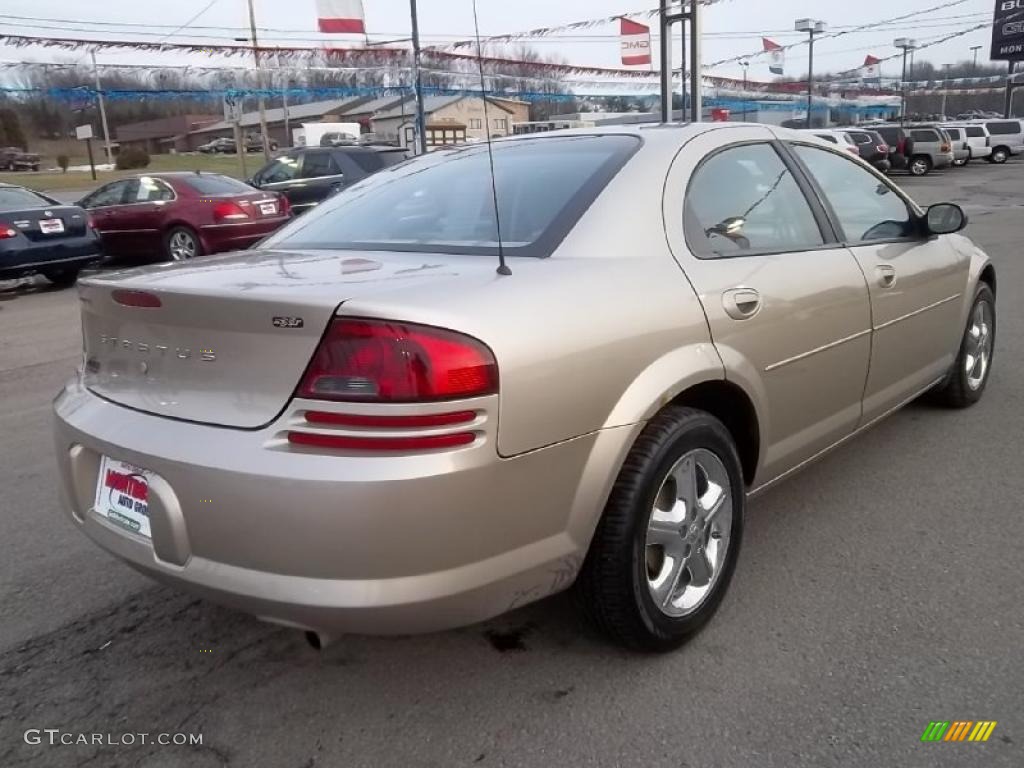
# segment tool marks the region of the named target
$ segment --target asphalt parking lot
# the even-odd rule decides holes
[[[998,271],[998,329],[994,372],[983,402],[968,411],[947,411],[916,403],[751,504],[742,557],[730,592],[713,623],[681,652],[661,657],[635,656],[612,648],[581,624],[564,595],[479,626],[419,638],[348,637],[318,654],[296,632],[271,626],[153,584],[86,541],[59,510],[51,443],[50,402],[77,362],[80,340],[75,291],[53,291],[41,281],[0,285],[0,755],[0,766],[318,768],[322,766],[780,766],[1019,766],[1024,764],[1024,514],[1024,224],[1024,160],[997,167],[982,163],[901,182],[922,204],[950,199],[963,205],[972,219],[967,233],[992,255]],[[25,744],[24,731],[49,728],[77,734],[202,733],[203,746]],[[921,733],[930,720],[997,720],[989,743],[920,743]]]

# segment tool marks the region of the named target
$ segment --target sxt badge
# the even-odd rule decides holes
[[[273,327],[284,328],[300,328],[304,327],[304,322],[302,317],[291,317],[275,316],[272,320]]]

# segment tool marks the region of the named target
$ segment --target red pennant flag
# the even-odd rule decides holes
[[[762,38],[764,51],[769,54],[769,69],[773,74],[780,75],[784,74],[784,67],[785,51],[783,47],[777,43],[767,38]]]

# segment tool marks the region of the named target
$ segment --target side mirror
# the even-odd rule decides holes
[[[952,234],[961,231],[968,223],[967,216],[959,205],[951,203],[939,203],[931,206],[926,210],[925,223],[928,233],[934,235]]]
[[[255,187],[259,186],[257,181],[256,176],[252,176],[245,179],[245,183],[251,186]]]

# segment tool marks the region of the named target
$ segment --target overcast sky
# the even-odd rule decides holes
[[[705,11],[704,62],[709,62],[760,50],[762,33],[785,45],[802,37],[790,31],[796,18],[816,15],[833,28],[870,23],[938,5],[945,0],[818,0],[725,0]],[[1,0],[0,29],[10,33],[93,38],[158,39],[206,7],[211,0],[104,0],[95,3],[78,0]],[[868,53],[881,57],[893,54],[892,39],[905,35],[925,42],[990,20],[995,0],[964,0],[958,4],[881,29],[822,40],[815,45],[815,71],[850,69],[860,65]],[[482,34],[499,34],[653,8],[658,0],[578,0],[571,2],[544,0],[478,0]],[[317,38],[315,0],[255,0],[258,26],[284,30],[264,33],[269,45],[289,37],[294,45],[312,45]],[[618,66],[617,26],[611,25],[571,34],[587,36],[581,40],[562,37],[531,42],[541,51],[557,54],[572,62],[605,66]],[[190,42],[231,43],[231,37],[242,34],[248,23],[247,0],[216,0],[209,10],[171,39],[180,40],[186,34],[208,36],[187,38]],[[420,27],[426,44],[437,42],[441,37],[460,38],[473,34],[471,0],[419,0]],[[363,0],[371,39],[409,35],[409,0]],[[987,61],[990,32],[986,28],[918,53],[918,58],[938,64],[971,59],[970,46],[982,44],[979,61]],[[98,54],[99,63],[204,64],[203,55],[159,55],[117,52]],[[66,61],[76,55],[49,49],[0,47],[0,60]],[[787,52],[787,75],[806,73],[807,46]],[[750,59],[750,79],[770,78],[765,57]],[[714,74],[737,75],[742,71],[735,63],[712,70]],[[81,22],[90,22],[174,26],[104,27]],[[882,74],[897,76],[898,64],[888,63]],[[16,20],[10,16],[36,17],[62,21]],[[222,28],[201,30],[200,26]]]

